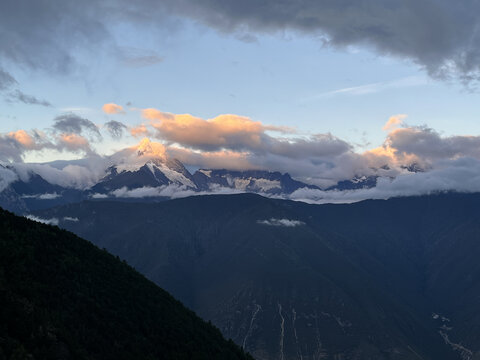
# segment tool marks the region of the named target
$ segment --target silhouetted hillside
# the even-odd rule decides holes
[[[0,359],[206,359],[252,359],[231,341],[224,340],[218,330],[200,319],[178,301],[117,258],[64,230],[27,220],[0,209]]]

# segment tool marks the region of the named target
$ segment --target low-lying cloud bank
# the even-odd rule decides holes
[[[58,225],[59,223],[59,222],[58,218],[45,219],[31,215],[26,215],[25,217],[28,219],[45,224],[52,225]]]
[[[263,225],[279,227],[295,227],[305,225],[305,223],[301,221],[297,220],[292,220],[284,218],[280,219],[273,218],[266,220],[258,220],[257,223]]]
[[[138,199],[159,197],[172,198],[181,198],[191,196],[209,195],[213,194],[220,195],[237,194],[242,193],[242,191],[234,189],[219,186],[217,187],[212,187],[210,191],[196,191],[189,189],[185,186],[181,185],[171,184],[169,185],[154,187],[144,187],[133,189],[129,189],[126,187],[114,190],[107,194],[94,193],[90,196],[94,199],[102,199],[110,197],[119,198],[134,198]]]
[[[480,160],[471,158],[463,158],[455,160],[441,161],[435,164],[436,168],[426,172],[421,172],[410,174],[402,174],[393,179],[387,178],[378,178],[376,187],[365,189],[338,191],[324,191],[304,188],[296,191],[289,196],[289,199],[314,203],[346,203],[359,201],[369,199],[386,199],[392,197],[424,195],[441,192],[480,192]]]

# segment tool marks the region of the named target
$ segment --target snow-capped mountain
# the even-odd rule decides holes
[[[155,159],[151,159],[138,168],[131,168],[119,165],[107,168],[107,175],[104,177],[95,185],[90,189],[95,193],[106,194],[114,190],[120,189],[125,187],[129,190],[145,187],[155,187],[172,185],[183,186],[190,189],[197,189],[192,176],[180,161],[175,159],[169,160]]]
[[[250,170],[238,171],[222,169],[199,169],[192,174],[179,160],[167,156],[162,145],[145,139],[137,146],[123,150],[108,158],[92,159],[87,163],[96,168],[82,181],[77,181],[78,176],[85,172],[85,166],[78,163],[65,163],[60,167],[57,163],[29,166],[21,164],[0,165],[0,207],[19,213],[27,213],[31,211],[91,199],[131,199],[135,201],[156,201],[173,197],[194,195],[200,193],[217,193],[248,192],[288,198],[291,194],[300,189],[321,190],[319,187],[293,179],[288,173],[272,172],[264,170]],[[365,176],[356,176],[351,179],[343,180],[324,190],[329,191],[355,190],[375,187],[379,176],[388,176],[389,169],[384,167],[373,171],[373,175]],[[411,172],[421,171],[420,167],[414,164],[404,170]],[[69,179],[59,179],[67,173]]]
[[[354,190],[370,188],[375,187],[379,176],[377,175],[371,175],[369,176],[357,176],[351,179],[339,181],[337,184],[326,189],[328,191],[335,190],[339,191],[350,190]]]
[[[31,171],[27,174],[12,167],[0,165],[0,194],[0,206],[6,209],[19,213],[27,212],[28,210],[49,208],[58,205],[80,201],[84,198],[83,191],[78,189],[63,186],[49,182],[38,174]],[[4,178],[9,177],[8,181]]]
[[[272,172],[260,170],[233,171],[225,170],[210,170],[202,169],[197,171],[193,174],[193,178],[199,190],[207,191],[217,187],[221,187],[233,189],[241,191],[270,194],[289,194],[301,188],[313,188],[318,189],[318,187],[294,180],[288,173],[283,174],[279,172]]]
[[[91,199],[119,199],[128,198],[140,200],[168,198],[179,192],[189,195],[197,193],[224,192],[249,192],[274,195],[288,195],[301,188],[319,189],[317,187],[292,179],[288,173],[273,172],[258,170],[235,171],[212,169],[202,169],[197,171],[192,175],[179,160],[156,156],[147,156],[144,151],[136,153],[134,158],[130,153],[125,162],[124,158],[116,164],[107,166],[102,175],[91,186],[81,187],[73,185],[55,184],[55,179],[48,181],[33,169],[27,171],[13,166],[3,167],[0,176],[5,185],[0,188],[0,207],[19,213],[26,213],[30,211],[48,208],[54,206]]]

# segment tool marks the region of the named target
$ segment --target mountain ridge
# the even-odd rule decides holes
[[[218,330],[200,319],[169,294],[155,285],[119,259],[67,231],[22,218],[0,209],[0,298],[2,305],[0,312],[0,359],[78,359],[82,358],[97,359],[211,359],[254,360],[238,347],[222,338]]]
[[[33,170],[25,180],[20,176],[0,192],[0,206],[23,215],[30,211],[95,198],[113,198],[126,199],[133,198],[140,199],[145,197],[161,200],[169,198],[171,194],[177,191],[188,191],[189,194],[220,191],[263,193],[273,195],[288,195],[301,188],[318,189],[318,187],[295,180],[287,173],[273,172],[262,170],[231,171],[226,169],[214,170],[199,169],[192,175],[179,160],[155,158],[148,160],[144,163],[132,165],[119,164],[108,167],[105,175],[92,185],[84,189],[79,189],[50,183]]]

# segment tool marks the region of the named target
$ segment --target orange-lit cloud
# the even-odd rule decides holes
[[[116,103],[107,103],[103,105],[102,110],[107,114],[124,114],[125,112],[123,106],[115,104]]]
[[[27,131],[23,129],[22,129],[4,134],[0,134],[0,161],[12,161],[21,162],[25,152],[32,151],[39,151],[48,148],[54,148],[55,146],[43,131],[35,130]]]
[[[58,145],[59,149],[65,149],[72,152],[85,151],[83,152],[89,153],[92,151],[89,142],[86,138],[82,136],[77,134],[72,133],[70,134],[61,134],[58,138]]]
[[[246,152],[238,152],[226,150],[210,152],[199,152],[176,147],[169,147],[167,151],[170,157],[179,159],[183,163],[187,165],[191,165],[209,169],[227,169],[236,170],[259,169],[260,167],[249,162],[250,154]]]
[[[26,149],[32,149],[36,148],[36,143],[33,137],[24,130],[23,129],[17,131],[8,133],[8,136],[14,139],[21,145]]]
[[[171,143],[177,143],[197,149],[210,151],[225,148],[233,149],[256,148],[261,147],[262,143],[262,137],[266,136],[266,131],[286,132],[290,130],[284,127],[266,126],[260,122],[251,120],[247,117],[229,114],[221,115],[214,118],[205,120],[188,114],[173,114],[162,112],[156,109],[151,108],[142,110],[142,116],[150,121],[151,126],[157,131],[159,138],[163,139]]]
[[[146,126],[147,125],[141,124],[140,125],[133,127],[129,129],[130,133],[133,137],[138,137],[136,138],[142,137],[146,137],[151,136],[151,133]]]
[[[166,113],[153,108],[149,108],[142,111],[142,116],[151,122],[148,126],[143,124],[130,130],[132,135],[144,135],[166,142],[170,147],[175,146],[191,151],[190,155],[196,152],[200,152],[206,155],[201,159],[214,158],[216,163],[222,163],[222,167],[234,167],[262,168],[261,161],[266,167],[272,164],[282,166],[293,161],[303,160],[308,164],[304,167],[310,171],[314,163],[326,163],[329,158],[334,158],[352,151],[352,146],[346,142],[330,134],[317,134],[306,136],[298,136],[295,130],[290,128],[265,125],[258,121],[254,121],[247,117],[229,114],[220,115],[211,119],[204,119],[187,114],[176,114]],[[223,160],[227,158],[232,158],[231,164]],[[243,154],[233,159],[232,154]],[[242,164],[237,166],[239,159],[243,159]],[[275,132],[282,135],[275,137]],[[152,132],[148,133],[150,127]]]
[[[400,114],[392,116],[391,116],[387,122],[385,124],[382,129],[382,130],[386,131],[390,131],[395,129],[402,125],[403,124],[403,120],[408,116],[405,114]]]
[[[141,156],[156,157],[165,158],[166,156],[166,148],[163,144],[156,142],[152,142],[147,138],[143,138],[138,145],[134,146],[135,151],[137,152],[137,155]]]
[[[142,165],[150,158],[177,159],[188,166],[206,168],[224,168],[233,170],[260,169],[287,172],[298,179],[324,187],[332,186],[339,180],[350,179],[356,176],[380,175],[390,178],[406,172],[410,165],[416,164],[423,169],[434,169],[440,162],[467,158],[480,159],[480,136],[442,136],[434,130],[425,126],[407,126],[403,121],[405,115],[396,115],[389,118],[383,129],[388,132],[382,145],[358,154],[351,144],[328,133],[308,135],[299,135],[290,129],[267,125],[244,116],[232,115],[220,115],[211,119],[204,119],[187,114],[175,115],[151,108],[142,110],[142,116],[146,122],[128,129],[132,136],[144,138],[137,145],[121,150],[113,157],[108,157],[109,161],[120,161],[123,167]],[[92,155],[97,143],[104,139],[99,131],[108,131],[114,125],[126,130],[127,125],[111,121],[100,128],[89,120],[69,114],[54,119],[54,125],[45,132],[21,130],[0,134],[0,160],[22,161],[26,152],[30,156],[32,151],[47,149],[55,151]],[[110,137],[119,142],[122,136]]]

